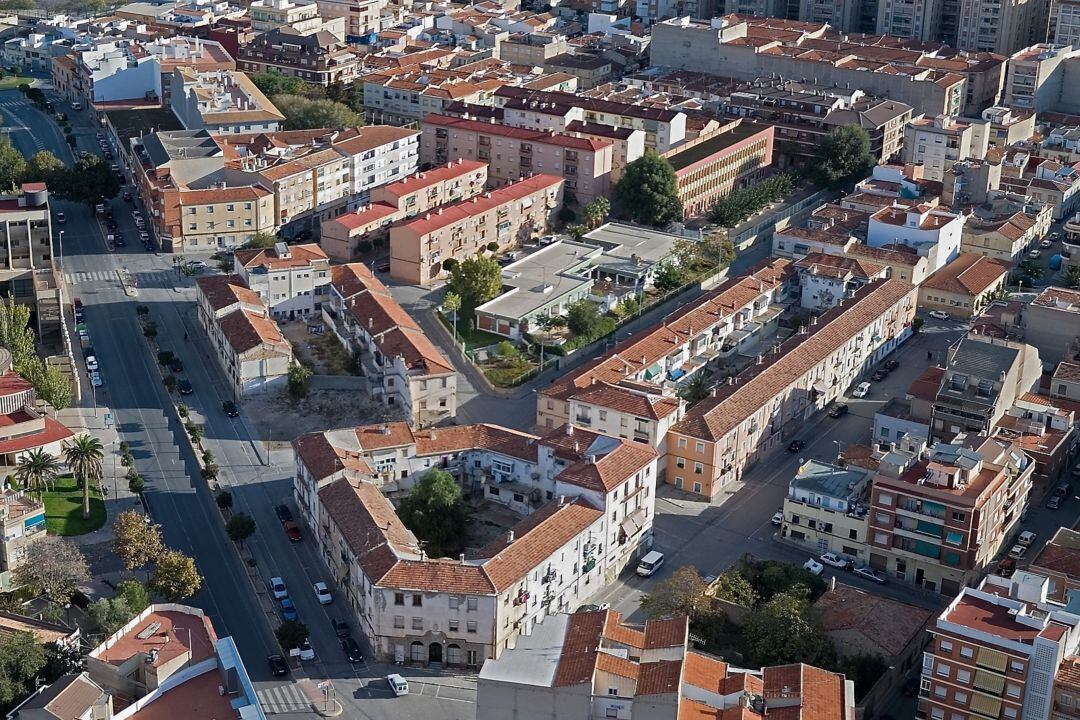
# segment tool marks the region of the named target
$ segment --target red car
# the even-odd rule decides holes
[[[299,527],[295,522],[288,521],[281,524],[285,532],[285,533],[291,542],[300,542],[302,539]]]

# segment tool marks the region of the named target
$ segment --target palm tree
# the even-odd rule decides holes
[[[692,405],[707,397],[710,391],[710,383],[704,373],[699,372],[693,376],[683,384],[679,391],[679,396],[691,405]]]
[[[18,462],[15,476],[21,485],[40,496],[41,492],[49,489],[52,482],[59,474],[61,469],[59,460],[53,455],[38,447],[21,456]]]
[[[104,456],[102,443],[88,434],[84,434],[75,438],[64,450],[65,461],[75,475],[83,490],[83,518],[87,520],[90,516],[90,481],[100,481],[102,474],[102,464]]]

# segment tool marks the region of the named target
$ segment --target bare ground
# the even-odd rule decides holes
[[[301,434],[329,429],[405,419],[399,409],[384,406],[362,393],[353,391],[331,390],[311,390],[305,399],[294,401],[286,391],[247,398],[243,403],[245,411],[260,439],[287,442],[291,441]]]

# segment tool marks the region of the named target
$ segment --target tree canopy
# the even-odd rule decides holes
[[[34,334],[30,327],[30,307],[16,303],[13,296],[9,295],[6,299],[0,299],[0,345],[11,352],[14,370],[25,378],[33,386],[38,397],[57,410],[65,409],[70,401],[70,387],[67,380],[57,368],[47,365],[36,355]]]
[[[176,550],[169,549],[162,553],[150,578],[148,588],[171,602],[177,602],[192,596],[196,594],[202,586],[203,580],[196,567],[193,559]]]
[[[51,601],[65,603],[78,584],[91,579],[86,559],[78,548],[72,541],[62,537],[47,535],[33,541],[27,546],[24,562],[16,568],[14,575],[17,583],[40,589]]]
[[[297,95],[303,92],[305,83],[300,77],[288,76],[275,70],[263,72],[250,74],[249,77],[259,90],[269,97],[277,95]]]
[[[145,516],[135,510],[120,512],[113,523],[114,540],[113,551],[122,561],[129,571],[144,567],[155,561],[165,550],[159,525],[148,523]]]
[[[24,698],[35,689],[35,679],[46,664],[47,659],[44,647],[31,632],[15,632],[0,636],[0,706],[9,707],[15,702]]]
[[[809,592],[806,587],[797,586],[787,591],[777,594],[770,600],[751,612],[744,625],[743,632],[746,648],[754,665],[765,666],[800,662],[825,667],[831,666],[835,661],[835,651],[814,615],[808,597]]]
[[[313,100],[296,94],[273,95],[273,103],[286,118],[282,127],[286,130],[296,130],[326,128],[338,129],[363,125],[361,118],[345,104],[326,99]]]
[[[4,137],[0,141],[0,191],[10,191],[22,182],[27,170],[27,162],[21,153],[13,146],[8,138]]]
[[[651,592],[644,596],[641,601],[641,609],[651,617],[672,616],[686,616],[694,619],[709,613],[711,606],[711,599],[706,593],[708,585],[693,566],[684,566],[675,571],[672,576],[656,584]]]
[[[434,557],[456,553],[462,545],[467,517],[459,485],[451,474],[438,468],[432,468],[423,475],[409,494],[401,501],[399,516],[404,524],[421,540],[425,542],[427,552]]]
[[[834,188],[846,186],[866,176],[877,162],[870,150],[870,139],[866,131],[857,125],[842,125],[831,130],[821,142],[815,162],[811,168],[811,174],[819,184]]]
[[[459,296],[463,316],[470,316],[476,307],[495,297],[502,288],[501,268],[494,258],[478,255],[467,258],[451,267],[449,271],[448,289]]]
[[[628,164],[614,190],[615,204],[621,216],[642,224],[660,227],[683,218],[683,206],[678,196],[675,173],[669,161],[652,151],[647,151],[643,156]]]

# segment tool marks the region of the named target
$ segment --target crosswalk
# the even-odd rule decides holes
[[[98,271],[77,271],[64,273],[64,280],[69,285],[83,284],[93,282],[120,282],[115,270],[100,270]],[[175,280],[175,272],[167,269],[143,272],[135,271],[131,272],[138,282],[140,287],[145,287],[166,284],[171,280]]]
[[[18,129],[26,131],[30,137],[36,151],[41,152],[46,149],[43,141],[35,134],[29,131],[29,128],[20,121],[16,111],[22,112],[26,109],[27,103],[17,98],[13,98],[0,101],[0,108],[3,108],[4,112],[7,117],[3,125],[6,132]]]
[[[282,685],[262,689],[255,691],[264,712],[268,714],[282,714],[309,710],[311,706],[310,702],[298,686],[294,684]]]

